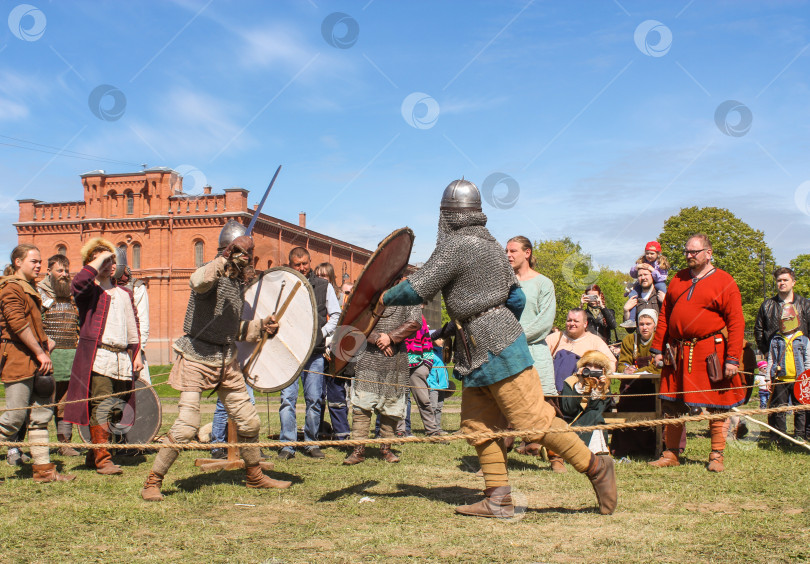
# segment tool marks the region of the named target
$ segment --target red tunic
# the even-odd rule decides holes
[[[743,404],[745,396],[745,389],[718,391],[723,388],[738,387],[743,385],[740,375],[712,384],[707,374],[706,357],[715,351],[724,369],[725,362],[739,365],[743,347],[745,323],[742,308],[740,291],[733,277],[724,271],[717,269],[694,283],[689,268],[677,273],[669,284],[660,314],[657,329],[651,345],[651,350],[662,351],[666,342],[678,350],[678,370],[674,371],[671,366],[665,366],[662,371],[660,395],[663,400],[683,400],[688,406],[726,409]],[[703,338],[720,332],[723,328],[727,328],[728,340],[719,335]],[[691,341],[696,338],[700,339],[693,346],[691,342],[677,348],[679,341]],[[691,348],[692,361],[690,370],[689,356]]]

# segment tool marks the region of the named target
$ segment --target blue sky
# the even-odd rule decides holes
[[[250,190],[250,204],[257,203],[278,164],[284,167],[264,212],[295,223],[299,211],[308,213],[308,227],[371,248],[394,229],[408,224],[417,234],[412,261],[425,261],[434,245],[441,192],[450,181],[463,175],[484,190],[490,229],[501,242],[518,233],[535,239],[571,236],[600,264],[626,271],[667,218],[688,205],[725,207],[765,234],[780,264],[807,250],[810,192],[810,10],[806,2],[509,2],[298,1],[53,2],[0,2],[0,90],[0,258],[16,244],[17,199],[74,200],[81,197],[79,174],[100,168],[112,174],[140,170],[141,163],[184,171],[188,192],[210,183],[216,192],[236,185]]]

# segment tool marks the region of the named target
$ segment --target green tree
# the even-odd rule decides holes
[[[661,244],[663,253],[671,263],[670,279],[677,271],[686,267],[683,249],[690,235],[700,232],[708,235],[713,247],[713,264],[732,275],[741,291],[743,307],[747,327],[751,330],[759,307],[765,296],[773,291],[772,273],[775,267],[772,251],[764,241],[763,231],[756,230],[738,218],[727,209],[712,207],[692,207],[681,209],[680,213],[666,220],[658,240]]]
[[[790,266],[794,271],[796,275],[796,284],[793,290],[804,297],[810,297],[810,254],[801,254],[790,261]]]
[[[590,256],[584,253],[580,244],[566,237],[561,239],[535,241],[533,251],[536,262],[535,270],[551,279],[555,287],[556,301],[555,325],[560,329],[564,329],[567,310],[581,306],[580,298],[589,284],[597,283],[605,295],[607,307],[615,310],[617,315],[617,323],[621,323],[622,307],[625,303],[624,292],[626,281],[630,280],[629,275],[602,267],[597,269]],[[623,331],[619,331],[620,337]]]

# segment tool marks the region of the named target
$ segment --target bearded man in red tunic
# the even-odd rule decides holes
[[[688,268],[678,272],[670,283],[661,309],[658,326],[650,350],[657,363],[664,361],[661,379],[660,395],[664,414],[668,417],[699,412],[702,407],[713,413],[726,411],[744,403],[745,391],[738,372],[744,339],[744,319],[739,288],[731,275],[712,266],[712,245],[705,234],[695,234],[688,239],[684,250]],[[665,450],[659,460],[649,462],[653,467],[680,466],[679,447],[683,424],[665,425]],[[723,472],[726,420],[710,421],[711,444],[708,471]]]

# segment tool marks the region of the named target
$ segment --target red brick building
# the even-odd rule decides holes
[[[182,335],[182,326],[189,294],[188,280],[195,268],[215,257],[221,228],[231,218],[248,225],[255,210],[249,210],[247,202],[248,191],[241,188],[226,188],[223,194],[214,194],[208,185],[200,195],[185,194],[182,189],[182,178],[176,171],[166,168],[153,168],[141,172],[120,174],[106,174],[102,171],[94,171],[81,176],[83,200],[48,203],[33,199],[19,200],[19,221],[16,225],[19,243],[31,243],[39,246],[44,259],[58,252],[69,257],[74,274],[81,268],[80,249],[89,238],[103,236],[117,246],[127,247],[128,260],[134,276],[147,282],[150,303],[150,337],[146,350],[151,363],[167,363],[172,361],[171,342]],[[370,255],[371,251],[307,229],[303,212],[297,225],[261,213],[254,229],[256,268],[262,270],[269,266],[286,264],[289,250],[297,245],[309,249],[314,266],[321,262],[329,262],[334,266],[338,281],[347,273],[352,281],[358,276]]]

